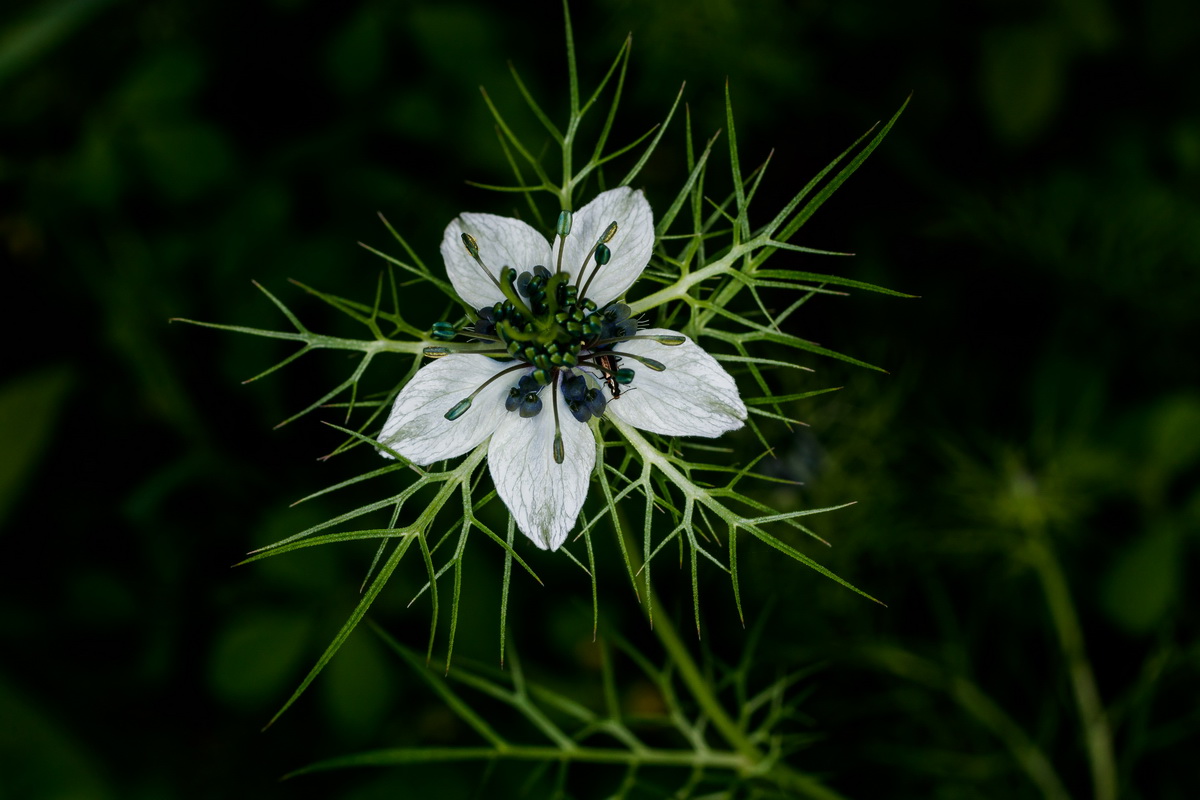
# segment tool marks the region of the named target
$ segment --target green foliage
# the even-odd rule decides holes
[[[64,397],[71,387],[72,375],[68,368],[57,366],[13,380],[0,387],[0,438],[6,445],[0,455],[0,523],[22,488],[22,482],[33,472],[34,466],[45,450]]]
[[[813,296],[840,285],[904,296],[863,282],[821,274],[763,267],[778,251],[838,255],[790,244],[790,240],[882,141],[904,108],[877,131],[869,132],[826,166],[764,224],[751,224],[751,204],[766,172],[766,163],[744,176],[739,160],[732,104],[727,87],[725,99],[732,191],[717,201],[704,192],[715,137],[700,151],[687,125],[688,176],[683,188],[657,222],[657,259],[648,279],[661,287],[630,303],[633,314],[655,313],[660,323],[680,329],[698,342],[720,342],[734,352],[714,352],[763,394],[747,400],[757,418],[749,424],[767,454],[771,449],[762,427],[769,421],[797,424],[783,413],[787,402],[827,390],[779,395],[771,387],[771,367],[792,362],[787,349],[832,357],[861,366],[871,366],[783,331],[781,325]],[[462,585],[462,562],[470,533],[477,530],[497,542],[507,553],[501,608],[506,607],[512,559],[538,579],[510,544],[495,533],[482,513],[495,496],[478,489],[487,444],[480,445],[453,470],[426,472],[369,437],[404,382],[379,399],[359,399],[359,384],[376,355],[386,353],[420,354],[438,341],[407,321],[395,269],[370,305],[302,287],[370,331],[370,340],[314,334],[272,293],[262,290],[296,330],[283,332],[209,323],[195,323],[232,332],[303,343],[302,348],[250,380],[257,380],[315,350],[344,350],[363,353],[349,377],[280,425],[348,396],[346,419],[359,407],[369,412],[336,453],[364,444],[386,450],[399,462],[331,487],[317,496],[378,477],[416,476],[403,490],[313,526],[255,552],[248,561],[281,555],[300,548],[367,539],[381,540],[357,608],[281,711],[288,709],[354,632],[415,541],[425,564],[431,617],[427,657],[432,657],[440,613],[438,579],[453,569],[446,657],[447,670],[453,653]],[[689,556],[694,623],[701,630],[699,564],[705,560],[729,575],[739,616],[743,616],[737,559],[737,536],[746,534],[867,598],[873,599],[808,556],[772,528],[819,539],[798,520],[831,508],[778,512],[739,486],[747,478],[763,478],[751,471],[758,459],[744,465],[708,464],[688,456],[690,447],[610,421],[620,438],[606,442],[598,476],[605,503],[578,532],[586,545],[587,563],[565,551],[591,578],[595,621],[600,616],[592,536],[606,519],[614,526],[629,578],[652,623],[651,563],[673,543]],[[603,187],[604,165],[646,143],[619,185],[627,185],[645,166],[679,107],[678,95],[662,124],[626,145],[611,149],[609,143],[628,69],[630,45],[628,38],[595,90],[584,99],[579,88],[569,15],[567,33],[570,114],[561,131],[544,113],[513,68],[512,76],[527,106],[561,150],[562,181],[554,181],[540,158],[516,135],[484,91],[517,183],[484,188],[527,195],[533,215],[542,221],[534,193],[549,192],[565,210],[571,208],[577,191],[593,179]],[[448,283],[435,275],[385,220],[411,262],[374,251],[402,273],[435,286],[452,302],[458,301]],[[575,168],[580,129],[607,89],[612,89],[607,112],[586,161]],[[634,559],[626,547],[621,506],[637,494],[643,498],[640,558]],[[762,295],[767,290],[795,295],[783,311],[769,311]],[[388,514],[387,524],[346,531],[357,519],[380,512]],[[425,505],[413,520],[407,507],[419,495]],[[655,519],[655,508],[668,512],[669,528]],[[745,292],[753,302],[744,311],[735,301]],[[506,620],[502,612],[500,638],[503,661]],[[526,183],[522,169],[534,173],[537,183]],[[723,533],[729,556],[718,554]]]
[[[888,370],[888,375],[761,340],[747,345],[757,362],[710,333],[704,343],[738,374],[771,452],[751,432],[670,455],[768,476],[734,488],[781,513],[859,502],[836,513],[796,518],[833,548],[779,521],[771,533],[889,604],[886,609],[811,575],[743,531],[737,538],[738,595],[749,627],[773,607],[750,678],[761,689],[798,665],[820,665],[787,731],[812,739],[785,760],[849,797],[942,798],[1098,795],[1092,762],[1072,675],[1090,669],[1108,725],[1120,798],[1190,797],[1195,783],[1196,561],[1200,515],[1194,428],[1200,244],[1197,16],[1184,0],[991,5],[967,16],[950,3],[600,2],[575,7],[580,74],[601,78],[631,30],[634,43],[609,141],[613,151],[643,137],[688,82],[670,123],[583,179],[573,203],[621,180],[662,132],[639,175],[660,219],[719,129],[708,157],[701,214],[736,213],[723,87],[730,83],[752,233],[794,197],[793,178],[815,174],[880,112],[914,93],[902,125],[792,242],[856,255],[852,261],[784,251],[756,269],[763,305],[777,314],[804,294],[766,286],[767,270],[845,276],[922,295],[913,303],[833,282],[787,317],[780,330]],[[351,377],[366,352],[320,348],[247,388],[238,383],[304,346],[302,341],[203,334],[163,321],[181,315],[271,328],[250,278],[271,289],[312,333],[368,341],[376,334],[313,294],[288,290],[289,276],[332,296],[392,312],[390,278],[357,240],[408,265],[418,260],[371,216],[379,209],[422,255],[445,222],[464,209],[545,218],[561,205],[546,191],[483,195],[458,179],[514,186],[480,82],[512,131],[557,181],[560,148],[510,79],[505,59],[559,130],[569,118],[557,9],[457,3],[125,3],[16,1],[0,12],[0,262],[4,267],[4,540],[12,546],[1,562],[0,793],[46,797],[469,797],[520,797],[543,773],[525,761],[327,772],[278,783],[288,769],[368,748],[478,746],[482,741],[363,628],[282,723],[258,732],[344,623],[381,538],[302,549],[231,571],[238,553],[279,540],[404,488],[403,470],[318,495],[314,489],[384,466],[369,446],[319,421],[370,434],[420,352],[378,353],[358,384],[277,432],[269,431]],[[546,585],[530,580],[501,547],[467,547],[450,683],[513,742],[544,743],[515,710],[455,684],[457,674],[495,669],[499,618],[530,685],[544,686],[602,713],[590,629],[622,632],[657,668],[675,662],[643,621],[598,483],[580,523],[599,535],[570,546],[596,583],[579,570],[513,545]],[[729,575],[700,556],[703,644],[694,642],[690,546],[682,534],[653,557],[655,627],[676,620],[702,675],[719,675],[747,651]],[[257,693],[219,694],[210,668],[243,625],[275,616],[309,621],[307,637]],[[415,651],[425,649],[430,595],[424,557],[415,547],[368,615]],[[1066,655],[1025,525],[1037,521],[1083,635],[1083,661]],[[408,323],[421,328],[452,304],[431,283],[392,264]],[[695,212],[685,201],[635,299],[670,284]],[[579,798],[614,792],[624,768],[575,764],[566,789]],[[617,72],[577,135],[577,170],[589,157],[619,78]],[[629,559],[642,556],[637,490],[621,500]],[[441,577],[436,654],[444,657],[454,566]],[[642,787],[678,788],[687,778],[678,768],[641,769]],[[643,710],[645,682],[621,671],[620,707]],[[507,543],[505,512],[494,500],[477,513]],[[447,518],[434,572],[454,553],[458,529]],[[698,510],[723,542],[696,541],[724,559],[726,526]],[[312,536],[388,524],[386,512]],[[748,286],[731,310],[758,323]],[[608,452],[614,495],[627,446]],[[725,485],[735,472],[694,472],[691,480]],[[669,510],[654,511],[657,538],[678,523]],[[418,339],[379,317],[380,331],[394,341]],[[670,303],[679,325],[706,310]],[[506,140],[527,184],[539,180]],[[749,364],[763,372],[772,396],[756,387]],[[780,796],[752,783],[741,795]],[[733,713],[739,698],[713,690]],[[710,726],[709,747],[729,746]]]
[[[567,695],[527,680],[514,653],[505,671],[476,664],[447,669],[443,678],[417,655],[383,631],[376,630],[393,651],[485,743],[481,746],[403,748],[371,751],[323,761],[293,772],[291,777],[334,769],[480,761],[496,764],[508,761],[542,763],[527,786],[533,792],[542,781],[565,787],[572,766],[588,763],[622,767],[624,774],[611,797],[624,798],[645,791],[664,791],[660,779],[646,779],[642,773],[664,767],[676,770],[676,796],[689,797],[708,792],[739,792],[755,785],[774,785],[797,796],[836,800],[839,796],[811,777],[788,768],[781,760],[791,752],[804,746],[805,738],[784,728],[795,721],[802,695],[795,688],[809,675],[802,669],[758,689],[752,680],[750,650],[740,663],[702,677],[689,673],[688,662],[657,666],[618,636],[615,653],[624,656],[637,671],[639,680],[656,693],[648,708],[631,709],[618,697],[618,686],[630,682],[618,678],[613,649],[602,639],[598,644],[602,708],[589,708]],[[513,710],[545,743],[522,743],[498,731],[472,704],[475,697],[487,698]],[[739,698],[736,712],[731,715],[715,701],[708,685],[718,686],[721,694]],[[712,727],[726,734],[732,749],[712,748],[707,741]],[[676,747],[647,744],[646,735],[657,741],[674,740]],[[679,645],[668,625],[668,648]]]

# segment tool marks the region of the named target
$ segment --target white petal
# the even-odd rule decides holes
[[[475,398],[470,408],[455,420],[447,420],[444,415],[501,370],[514,365],[510,362],[498,362],[485,356],[472,354],[450,354],[422,367],[398,395],[378,440],[418,465],[425,465],[460,455],[472,449],[491,435],[507,412],[504,406],[504,399],[523,373],[515,371],[488,384]]]
[[[635,377],[619,398],[609,402],[605,412],[635,427],[663,435],[715,437],[743,426],[747,413],[732,376],[711,356],[689,339],[677,346],[667,346],[652,340],[635,339],[615,345],[616,350],[651,358],[667,366],[666,371],[656,372],[632,359],[624,359],[621,366],[635,369]],[[638,335],[682,335],[665,329],[647,329]]]
[[[463,232],[473,236],[478,244],[480,256],[493,276],[498,276],[502,267],[511,266],[520,272],[529,271],[537,264],[546,265],[552,270],[549,242],[542,234],[521,220],[482,213],[464,213],[452,221],[445,230],[441,250],[449,278],[459,296],[475,309],[491,305],[504,298],[497,286],[470,256],[461,238]]]
[[[491,474],[499,495],[512,514],[519,529],[541,549],[556,550],[561,546],[574,525],[587,494],[590,477],[596,458],[596,444],[590,426],[574,420],[559,392],[559,417],[565,457],[561,465],[553,459],[554,414],[549,402],[545,402],[542,412],[531,418],[522,418],[514,412],[501,422],[489,445],[488,457]]]
[[[650,258],[654,241],[653,214],[642,192],[622,187],[602,193],[574,214],[571,234],[567,237],[561,266],[575,278],[583,260],[611,222],[618,222],[618,231],[608,245],[612,255],[609,263],[596,272],[585,294],[602,307],[623,295],[641,274]],[[594,258],[586,265],[584,284],[595,271]],[[557,243],[553,257],[557,260]]]

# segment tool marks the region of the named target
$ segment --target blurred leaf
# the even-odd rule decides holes
[[[134,593],[135,583],[124,581],[110,569],[92,567],[74,577],[68,585],[64,600],[74,618],[83,621],[93,633],[112,629],[139,619],[139,606]]]
[[[358,636],[350,638],[340,652],[339,657],[331,662],[327,674],[323,695],[327,716],[343,738],[354,739],[372,735],[391,711],[392,687],[388,677],[395,667],[384,655],[374,637]]]
[[[335,34],[329,44],[326,56],[326,70],[339,90],[347,94],[362,92],[377,81],[383,69],[385,52],[384,25],[376,9],[366,4]]]
[[[441,3],[412,9],[409,25],[415,33],[414,41],[422,50],[422,59],[428,62],[431,74],[442,74],[459,76],[473,84],[479,84],[478,75],[485,73],[487,61],[500,53],[494,32],[495,21],[490,7],[480,5],[473,7],[459,3]]]
[[[1200,124],[1193,120],[1178,122],[1171,133],[1171,150],[1181,172],[1188,175],[1193,175],[1200,170]]]
[[[200,53],[185,47],[149,53],[120,87],[118,95],[126,113],[133,117],[160,117],[178,113],[180,106],[192,97],[202,86],[205,76],[205,60]]]
[[[1105,0],[1058,0],[1059,9],[1076,38],[1089,48],[1095,50],[1103,50],[1115,41],[1117,34],[1117,26]]]
[[[58,726],[43,709],[39,708],[21,688],[11,685],[0,675],[0,790],[0,800],[102,800],[111,796],[105,786],[97,765],[72,737]]]
[[[1148,444],[1151,458],[1156,468],[1166,477],[1177,471],[1188,467],[1200,459],[1200,399],[1193,395],[1179,395],[1162,400],[1150,423]]]
[[[11,25],[0,34],[0,85],[28,64],[44,56],[86,22],[93,13],[106,4],[109,0],[62,0],[58,2],[46,2],[22,20]]]
[[[219,185],[228,179],[232,171],[234,161],[232,148],[222,131],[211,125],[194,121],[150,127],[141,133],[140,140],[149,176],[156,182],[164,195],[175,201],[186,201]]]
[[[1034,138],[1048,124],[1058,105],[1063,86],[1063,67],[1065,55],[1059,33],[1053,28],[1042,24],[989,31],[984,35],[981,50],[981,75],[983,100],[996,134],[1002,139],[1014,144],[1022,144]]]
[[[257,609],[232,620],[219,635],[212,649],[209,666],[209,681],[212,692],[225,703],[253,708],[270,701],[281,686],[285,684],[297,669],[308,638],[309,620],[297,613]]]
[[[126,178],[113,147],[113,137],[102,124],[90,123],[84,128],[79,146],[75,154],[70,185],[75,195],[90,204],[103,207],[114,207],[120,195]]]
[[[33,472],[39,457],[49,441],[61,403],[73,383],[73,368],[59,364],[13,380],[0,387],[0,442],[4,443],[0,450],[0,524],[20,493],[27,479]]]
[[[1131,633],[1148,633],[1155,629],[1170,609],[1178,594],[1180,582],[1180,562],[1181,540],[1176,530],[1169,527],[1160,527],[1136,538],[1119,551],[1102,584],[1101,597],[1103,607],[1113,621]]]

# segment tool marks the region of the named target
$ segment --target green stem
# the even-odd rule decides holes
[[[383,766],[411,763],[514,760],[518,761],[613,764],[652,766],[697,767],[719,769],[736,769],[740,760],[732,754],[720,753],[699,754],[690,750],[666,750],[645,748],[635,753],[609,748],[576,747],[567,749],[557,747],[512,745],[506,743],[498,747],[454,748],[402,748],[372,751],[323,761],[294,771],[283,777],[290,778],[304,774],[346,767]]]
[[[632,316],[636,316],[673,300],[682,299],[687,296],[692,287],[708,280],[736,270],[735,264],[743,256],[769,243],[769,237],[762,236],[733,247],[730,251],[720,258],[695,271],[682,276],[677,281],[641,299],[628,303]],[[733,295],[723,295],[721,301],[728,299]]]
[[[961,708],[994,734],[1006,747],[1046,800],[1070,800],[1070,796],[1055,771],[1053,763],[1016,722],[991,698],[972,682],[940,665],[899,648],[881,645],[865,648],[863,654],[880,668],[894,675],[945,693],[957,703]]]
[[[1071,683],[1080,720],[1091,772],[1095,800],[1114,800],[1117,796],[1117,779],[1111,731],[1091,666],[1086,654],[1082,631],[1065,577],[1043,530],[1039,527],[1030,529],[1028,538],[1029,554],[1044,591]]]

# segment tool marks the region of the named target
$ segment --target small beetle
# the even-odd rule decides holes
[[[609,354],[603,354],[595,357],[594,361],[597,367],[602,371],[604,380],[610,391],[613,400],[618,399],[621,395],[622,391],[621,387],[616,378],[617,369],[620,362],[620,357]]]

